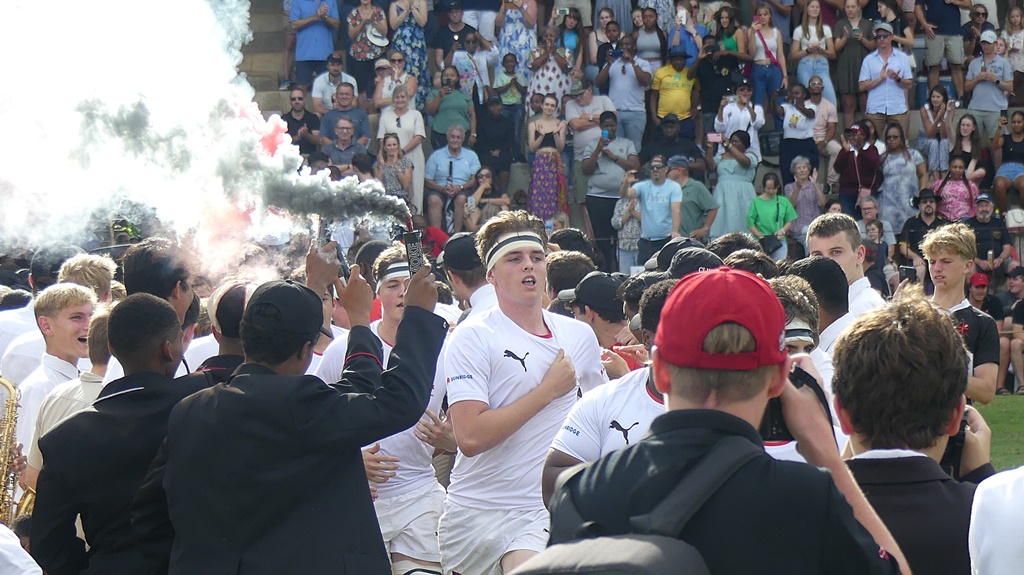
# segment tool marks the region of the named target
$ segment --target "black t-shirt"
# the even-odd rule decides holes
[[[712,58],[706,58],[699,63],[697,69],[697,77],[700,82],[701,105],[703,113],[716,113],[723,98],[731,89],[735,88],[734,73],[738,71],[738,58],[731,56],[720,56],[717,61]]]
[[[969,57],[980,57],[982,54],[981,40],[974,36],[971,21],[961,26],[961,35],[964,42],[968,42],[972,40],[976,40],[974,50],[971,54],[965,54]],[[991,23],[987,21],[981,27],[982,32],[990,30],[995,32],[995,26]],[[991,13],[988,18],[992,18]],[[973,9],[970,11],[973,13]]]
[[[435,49],[442,49],[446,56],[451,51],[455,41],[455,36],[457,35],[461,44],[465,47],[465,39],[468,34],[478,32],[475,28],[465,23],[463,28],[457,32],[452,31],[449,26],[441,26],[434,35],[429,46]]]
[[[1024,325],[1024,304],[1021,303],[1022,300],[1018,300],[1012,305],[1011,309],[1011,313],[1012,323],[1016,325]]]
[[[674,142],[670,143],[659,138],[642,147],[639,153],[639,157],[642,164],[646,164],[654,156],[659,154],[664,156],[666,160],[675,155],[681,155],[685,157],[690,161],[704,159],[703,151],[691,140],[679,138]],[[705,175],[705,170],[690,170],[690,177],[703,183]]]
[[[952,313],[957,329],[962,336],[966,346],[973,356],[973,367],[977,367],[987,363],[999,363],[999,343],[998,328],[993,318],[975,307],[967,303],[966,307],[961,307]]]
[[[303,125],[311,132],[320,130],[320,118],[311,112],[306,111],[301,120],[294,118],[291,112],[287,112],[283,116],[284,121],[286,122],[288,134],[294,138]],[[303,139],[299,139],[297,143],[300,153],[304,155],[317,151],[318,146]]]
[[[978,258],[987,259],[989,251],[995,252],[993,258],[996,257],[1002,252],[1003,246],[1010,245],[1010,237],[1004,221],[993,217],[988,222],[984,223],[980,222],[977,217],[971,217],[964,222],[973,229],[976,237],[976,241]]]
[[[935,220],[929,225],[924,222],[919,214],[906,221],[903,225],[899,240],[901,244],[905,244],[915,253],[923,257],[919,247],[925,236],[931,230],[947,225],[951,223],[947,219],[940,215],[936,215]]]
[[[980,304],[979,309],[992,317],[996,322],[1002,322],[1005,318],[1005,314],[1002,303],[1000,302],[998,298],[991,294],[987,294],[981,305]]]

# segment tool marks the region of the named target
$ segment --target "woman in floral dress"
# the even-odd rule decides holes
[[[347,19],[350,42],[347,65],[347,72],[355,78],[359,86],[363,87],[367,97],[372,98],[375,85],[376,74],[374,68],[374,62],[384,54],[387,46],[379,46],[370,41],[368,35],[370,27],[374,29],[382,36],[386,35],[388,31],[387,19],[382,9],[371,4],[371,0],[360,0],[360,5],[349,14]]]
[[[413,95],[413,108],[419,109],[425,102],[431,86],[428,65],[425,31],[429,10],[426,0],[397,0],[389,7],[391,27],[394,31],[392,38],[392,48],[405,56],[405,71],[417,79],[417,93]]]
[[[569,62],[572,56],[570,51],[565,48],[558,48],[559,30],[553,27],[548,27],[542,33],[543,43],[532,51],[529,64],[533,74],[529,81],[526,102],[530,101],[534,94],[554,94],[557,99],[559,113],[563,98],[568,93],[571,82],[569,71]]]
[[[499,59],[510,53],[515,55],[517,59],[517,71],[522,73],[528,81],[532,73],[528,63],[532,52],[537,44],[537,37],[534,29],[537,18],[537,4],[535,0],[512,0],[512,4],[516,8],[510,8],[509,3],[503,2],[495,20],[495,27],[498,38]]]

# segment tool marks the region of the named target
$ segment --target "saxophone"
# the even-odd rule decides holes
[[[8,380],[0,377],[0,391],[3,395],[2,418],[0,422],[0,523],[9,526],[16,516],[17,508],[15,497],[18,486],[17,474],[14,470],[14,462],[16,455],[16,437],[15,430],[17,418],[18,391],[15,385]]]

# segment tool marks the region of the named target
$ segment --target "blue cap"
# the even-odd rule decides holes
[[[992,203],[993,201],[991,196],[988,192],[984,192],[979,194],[975,200],[975,203],[983,202],[984,201]]]

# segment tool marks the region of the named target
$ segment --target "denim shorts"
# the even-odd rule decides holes
[[[1024,164],[1012,162],[1010,163],[1003,163],[996,172],[996,177],[1005,177],[1010,180],[1011,183],[1019,177],[1024,176]]]

